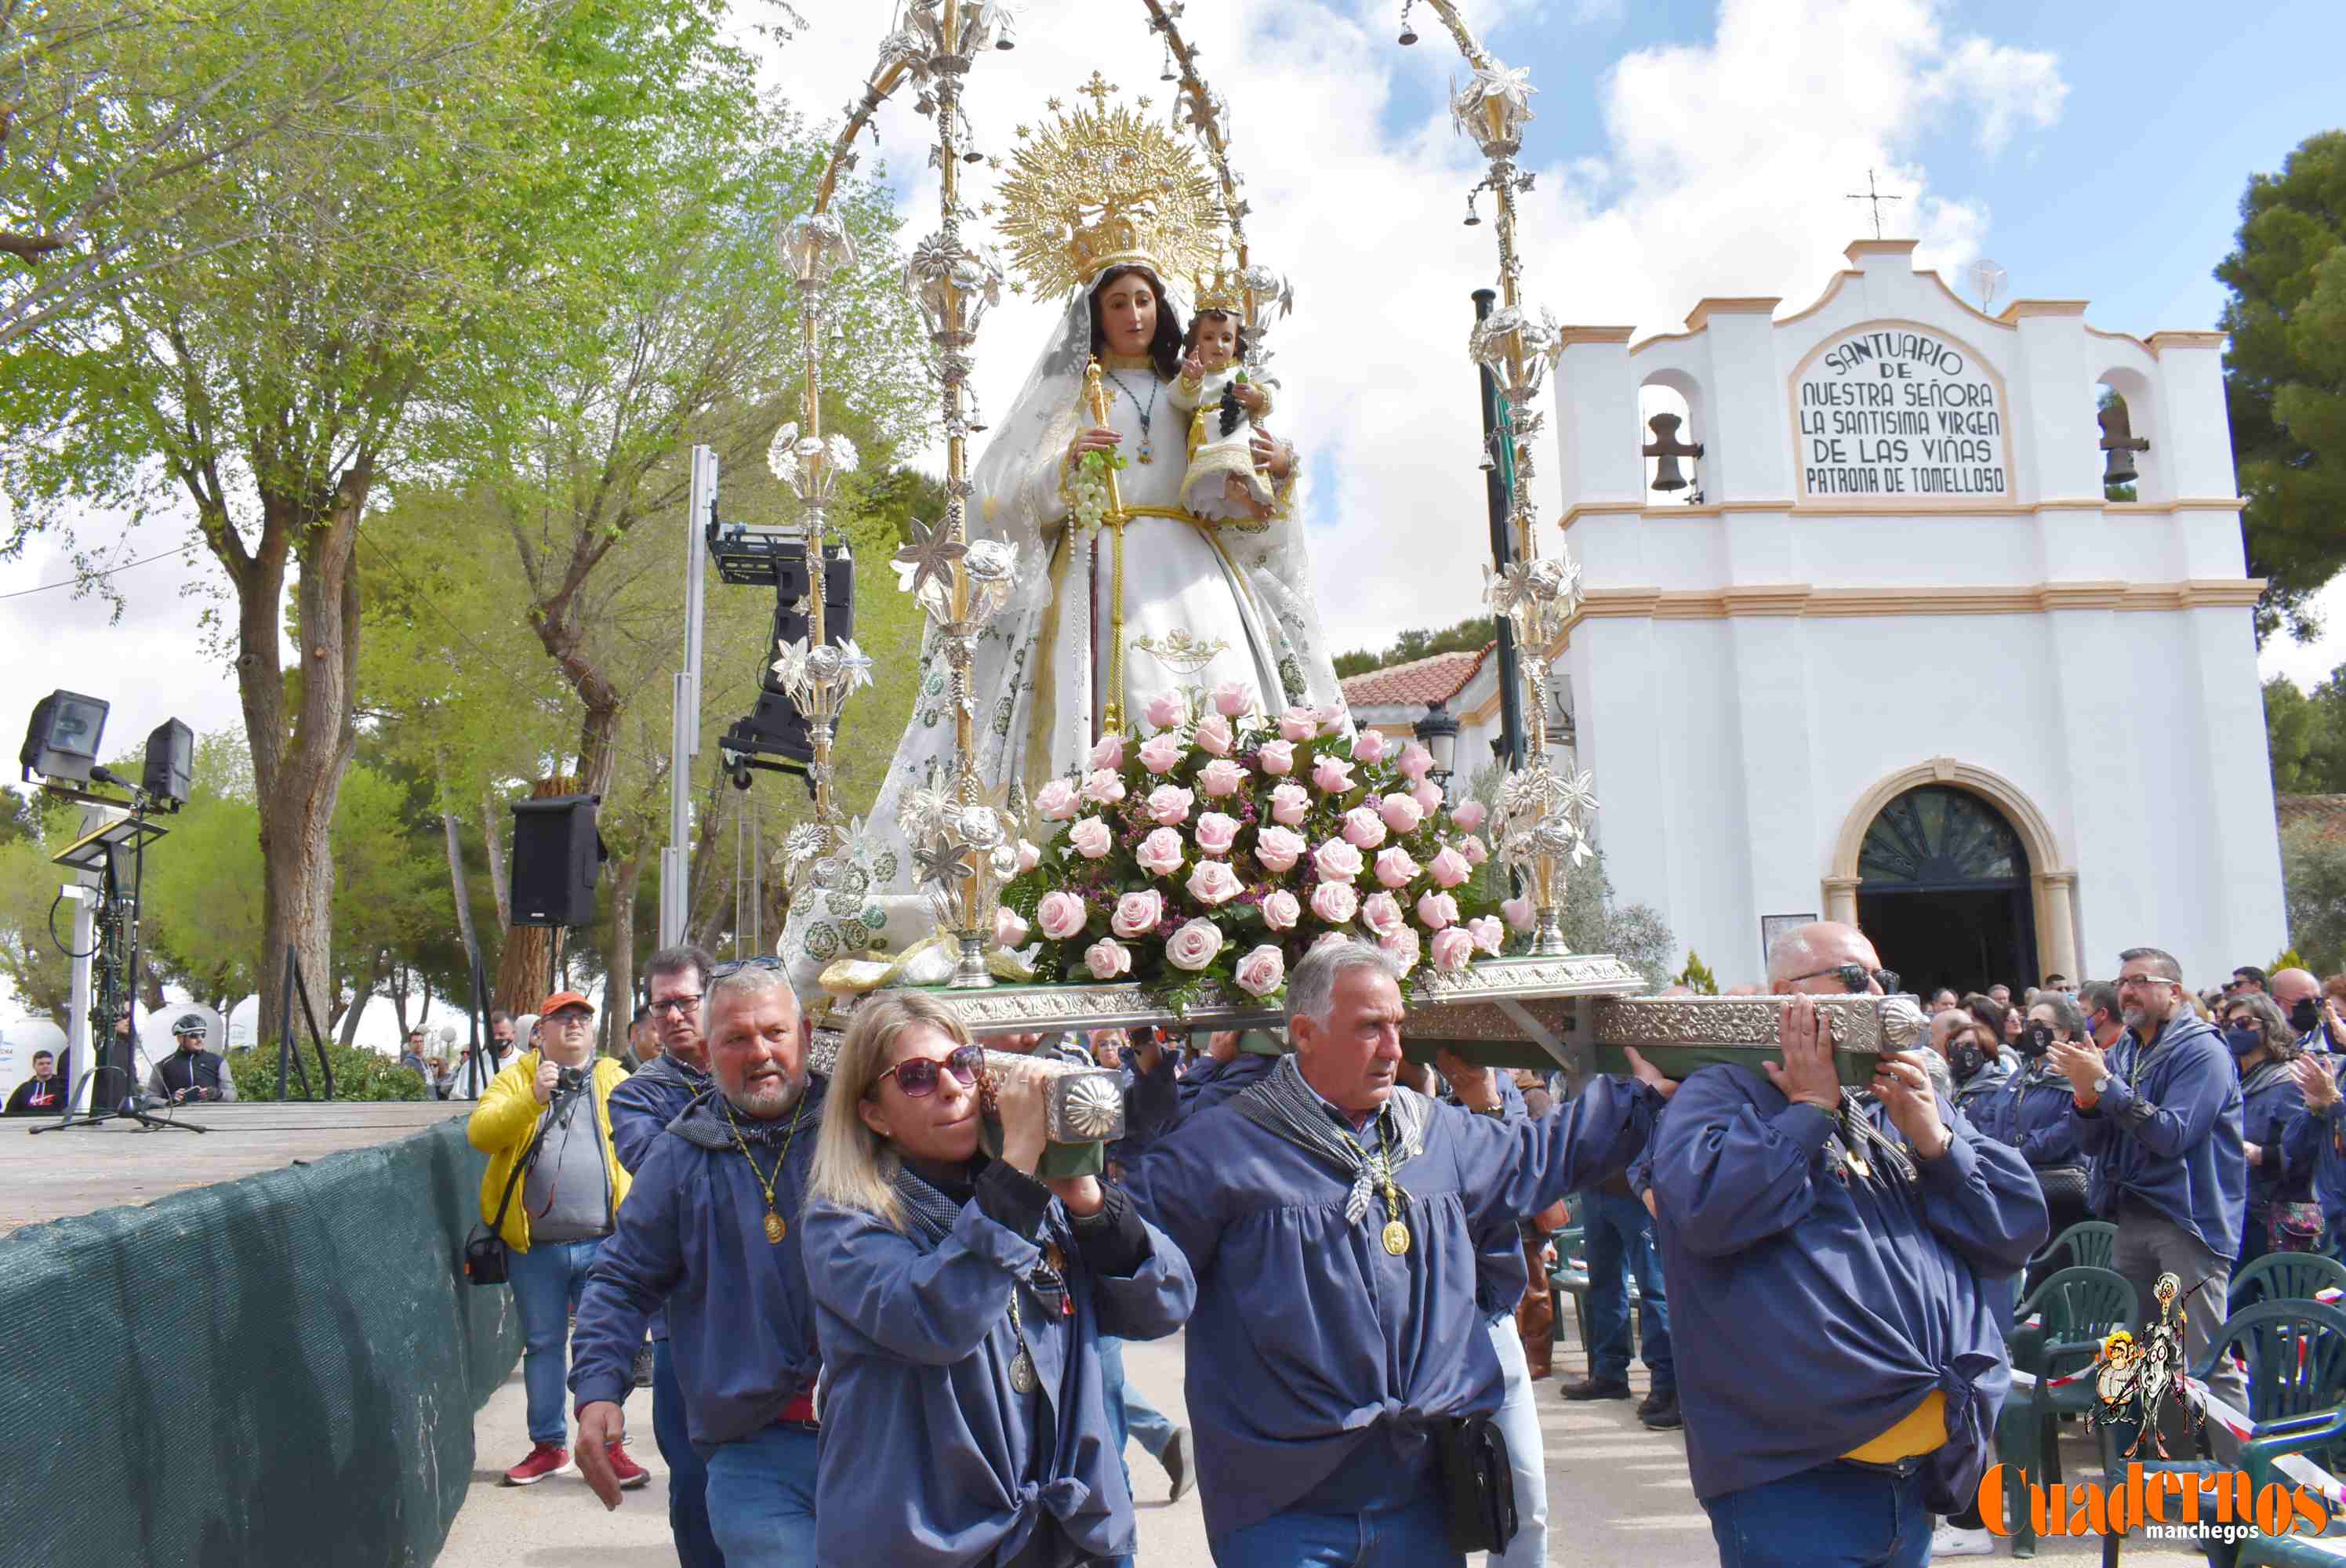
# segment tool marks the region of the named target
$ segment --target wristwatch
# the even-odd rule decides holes
[[[2106,1073],[2095,1081],[2094,1087],[2094,1092],[2097,1097],[2106,1093],[2112,1083],[2112,1078]]]

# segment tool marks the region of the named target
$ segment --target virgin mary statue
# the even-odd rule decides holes
[[[1211,184],[1188,147],[1124,107],[1100,104],[1053,120],[1021,148],[1000,195],[1015,265],[1035,291],[1063,297],[1059,317],[1019,392],[975,463],[967,501],[968,539],[998,541],[1015,552],[1015,592],[981,636],[970,679],[977,769],[992,801],[1013,809],[1046,779],[1077,769],[1111,727],[1127,734],[1148,715],[1235,683],[1266,713],[1341,702],[1311,588],[1295,452],[1258,425],[1251,453],[1273,499],[1266,515],[1213,519],[1183,509],[1180,493],[1193,433],[1190,411],[1175,407],[1184,368],[1187,308],[1178,280],[1203,279],[1207,315],[1236,315],[1240,304],[1216,289],[1219,216]],[[946,787],[956,766],[952,683],[932,634],[910,721],[878,797],[828,886],[804,886],[793,901],[780,947],[800,992],[811,999],[822,968],[839,958],[901,954],[935,927],[898,815],[909,791]],[[1085,453],[1105,450],[1119,457],[1120,523],[1086,528],[1070,494]],[[953,962],[948,943],[909,969],[912,981],[942,979]],[[1106,417],[1086,393],[1094,362]]]

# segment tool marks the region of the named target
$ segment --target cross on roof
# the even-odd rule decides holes
[[[1876,239],[1882,238],[1881,205],[1883,201],[1895,202],[1902,200],[1902,197],[1881,193],[1875,186],[1874,170],[1868,168],[1868,191],[1864,193],[1850,193],[1845,199],[1864,200],[1871,202]]]
[[[1096,69],[1092,74],[1090,80],[1076,90],[1079,96],[1088,96],[1093,97],[1096,105],[1096,113],[1104,113],[1106,97],[1110,94],[1120,90],[1116,85],[1107,83],[1099,71]]]

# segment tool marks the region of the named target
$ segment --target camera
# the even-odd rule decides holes
[[[576,1094],[588,1084],[590,1074],[586,1068],[564,1066],[558,1069],[556,1094]]]

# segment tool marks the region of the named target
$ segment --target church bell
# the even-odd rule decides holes
[[[2148,439],[2132,436],[2129,412],[2123,398],[2115,397],[2097,412],[2097,422],[2104,433],[2098,447],[2106,453],[2105,485],[2133,484],[2139,476],[2132,453],[2149,450]]]
[[[1678,431],[1683,422],[1678,414],[1660,412],[1647,422],[1656,439],[1641,447],[1642,454],[1657,459],[1657,470],[1651,487],[1655,491],[1668,493],[1687,488],[1688,482],[1680,466],[1679,458],[1690,456],[1699,458],[1705,454],[1703,443],[1686,443],[1678,438]]]

